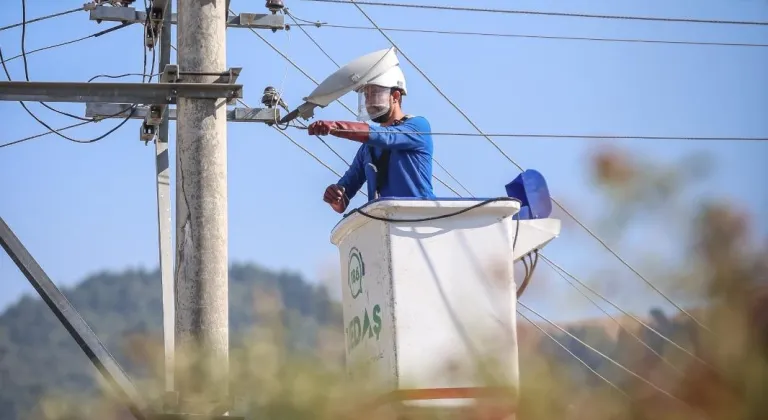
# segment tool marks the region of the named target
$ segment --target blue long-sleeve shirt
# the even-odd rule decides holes
[[[388,180],[380,189],[380,197],[425,198],[429,199],[434,198],[432,182],[432,167],[433,143],[431,133],[431,128],[427,119],[419,116],[407,118],[402,124],[384,127],[370,125],[369,140],[359,148],[349,168],[339,181],[337,185],[344,186],[347,197],[351,200],[366,181],[369,201],[375,198],[376,173],[369,163],[371,164],[370,147],[377,160],[385,149],[390,150]]]

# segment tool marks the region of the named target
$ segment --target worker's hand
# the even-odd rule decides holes
[[[334,123],[333,121],[326,121],[320,120],[313,123],[309,125],[307,130],[309,135],[329,135],[333,127]]]
[[[338,213],[343,213],[346,209],[349,203],[349,202],[345,194],[345,189],[337,184],[332,184],[327,187],[325,191],[323,199],[325,202],[330,204],[331,208]]]

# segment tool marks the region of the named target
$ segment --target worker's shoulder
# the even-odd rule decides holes
[[[431,126],[428,119],[426,117],[418,115],[406,114],[404,123],[410,125],[419,127],[419,131],[426,132],[430,131]]]

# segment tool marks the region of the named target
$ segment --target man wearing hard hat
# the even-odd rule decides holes
[[[407,93],[405,78],[400,66],[394,66],[358,89],[358,122],[338,121],[316,121],[307,128],[310,135],[331,135],[362,143],[348,169],[338,182],[327,187],[323,198],[337,213],[343,213],[351,200],[367,180],[368,200],[385,197],[434,198],[433,188],[431,183],[433,146],[430,124],[426,118],[404,114],[402,110],[402,99]],[[367,124],[368,120],[378,123],[378,126]]]

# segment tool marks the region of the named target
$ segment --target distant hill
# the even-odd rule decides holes
[[[90,362],[44,303],[37,297],[24,297],[0,315],[0,420],[8,420],[24,418],[44,394],[97,389],[93,379],[95,371]],[[129,270],[121,273],[102,272],[89,277],[74,288],[64,290],[65,294],[129,374],[141,375],[140,366],[126,354],[126,338],[139,335],[156,337],[159,342],[162,324],[160,275],[158,271]],[[251,264],[231,266],[229,275],[230,283],[230,322],[232,341],[236,343],[239,334],[251,326],[260,323],[259,314],[254,311],[254,291],[259,290],[277,290],[283,298],[283,319],[288,331],[286,346],[299,349],[311,347],[319,324],[337,328],[342,324],[340,306],[331,300],[324,289],[311,285],[300,276],[292,273],[270,271]]]

